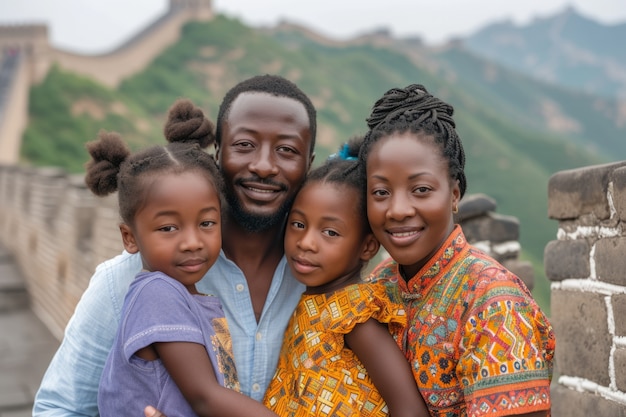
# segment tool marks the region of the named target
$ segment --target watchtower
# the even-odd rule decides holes
[[[196,20],[207,20],[211,19],[213,14],[212,9],[212,0],[170,0],[170,12],[184,10],[193,12]]]
[[[0,59],[19,55],[22,60],[29,63],[28,74],[30,82],[38,82],[44,77],[49,67],[50,53],[50,46],[48,36],[48,29],[46,25],[42,24],[33,24],[21,25],[18,24],[14,25],[4,25],[0,26],[0,52],[3,56]]]

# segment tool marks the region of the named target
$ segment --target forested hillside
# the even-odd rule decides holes
[[[53,69],[43,83],[32,89],[30,103],[30,122],[24,138],[22,154],[24,161],[37,165],[61,166],[73,172],[81,172],[87,157],[83,143],[94,138],[100,128],[118,131],[135,146],[151,142],[163,142],[161,128],[167,108],[177,97],[188,97],[204,108],[210,118],[214,118],[223,94],[239,80],[261,73],[281,74],[297,83],[313,100],[318,110],[318,135],[317,162],[322,161],[350,136],[365,132],[365,120],[374,101],[391,87],[419,83],[454,106],[458,131],[465,145],[467,156],[468,193],[484,193],[496,199],[499,213],[515,216],[520,220],[521,242],[525,257],[534,263],[537,276],[535,295],[543,306],[549,303],[548,285],[543,273],[542,259],[545,245],[555,238],[557,224],[547,218],[547,182],[553,172],[614,160],[624,148],[607,151],[607,146],[624,136],[625,128],[598,129],[612,119],[605,112],[595,111],[591,97],[560,89],[552,90],[531,80],[506,71],[494,64],[488,66],[500,77],[485,77],[485,61],[478,60],[458,46],[441,51],[413,50],[403,43],[365,42],[342,44],[317,41],[296,29],[263,31],[248,27],[236,20],[219,16],[209,23],[188,23],[180,41],[166,50],[143,72],[125,81],[114,91],[78,76]],[[574,120],[578,123],[576,132],[551,128],[539,109],[533,114],[536,103],[545,103],[564,120]],[[580,112],[587,114],[583,121],[579,116]]]
[[[462,41],[468,48],[494,62],[499,63],[542,80],[606,97],[626,99],[626,49],[623,44],[626,37],[626,22],[609,25],[599,23],[581,14],[572,6],[555,15],[537,18],[524,25],[516,25],[509,21],[494,23],[483,28]]]

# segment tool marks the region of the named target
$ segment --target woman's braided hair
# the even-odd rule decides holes
[[[370,130],[366,134],[359,153],[359,160],[364,171],[371,147],[380,139],[395,133],[408,133],[423,134],[433,138],[435,143],[441,147],[443,156],[448,162],[450,177],[459,181],[461,199],[466,191],[467,183],[464,171],[465,163],[465,155],[462,143],[455,129],[455,123],[452,116],[454,111],[453,107],[429,93],[424,86],[417,84],[412,84],[404,88],[394,88],[387,91],[375,104],[370,115],[366,120]]]
[[[179,99],[170,108],[167,121],[164,127],[164,133],[169,144],[160,146],[154,146],[132,153],[117,132],[100,131],[96,141],[87,143],[86,147],[92,159],[86,164],[86,174],[85,181],[88,187],[95,195],[102,196],[118,191],[119,212],[123,222],[131,225],[136,213],[145,203],[148,186],[152,181],[159,181],[160,176],[166,174],[180,174],[184,172],[193,171],[205,176],[208,181],[213,184],[222,201],[223,180],[213,156],[202,150],[215,142],[214,126],[204,115],[203,111],[187,99]]]

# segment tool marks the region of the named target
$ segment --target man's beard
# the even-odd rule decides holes
[[[258,233],[266,231],[270,229],[284,221],[295,198],[295,195],[285,201],[276,212],[268,215],[257,214],[251,213],[246,211],[230,187],[226,187],[225,195],[227,204],[228,213],[235,222],[248,232],[254,233]]]

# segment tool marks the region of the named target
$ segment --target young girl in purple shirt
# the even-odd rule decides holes
[[[171,108],[165,130],[169,145],[152,147],[132,154],[117,134],[101,132],[98,140],[87,145],[92,160],[87,164],[86,184],[96,195],[103,196],[118,191],[119,210],[122,221],[120,228],[124,247],[129,253],[141,253],[143,269],[132,282],[125,298],[120,325],[101,378],[98,395],[100,416],[143,415],[145,405],[153,405],[168,416],[276,416],[260,403],[240,394],[232,352],[231,339],[220,301],[214,296],[199,293],[195,285],[215,262],[221,250],[222,179],[213,157],[202,150],[214,141],[213,126],[191,102],[182,99]]]

